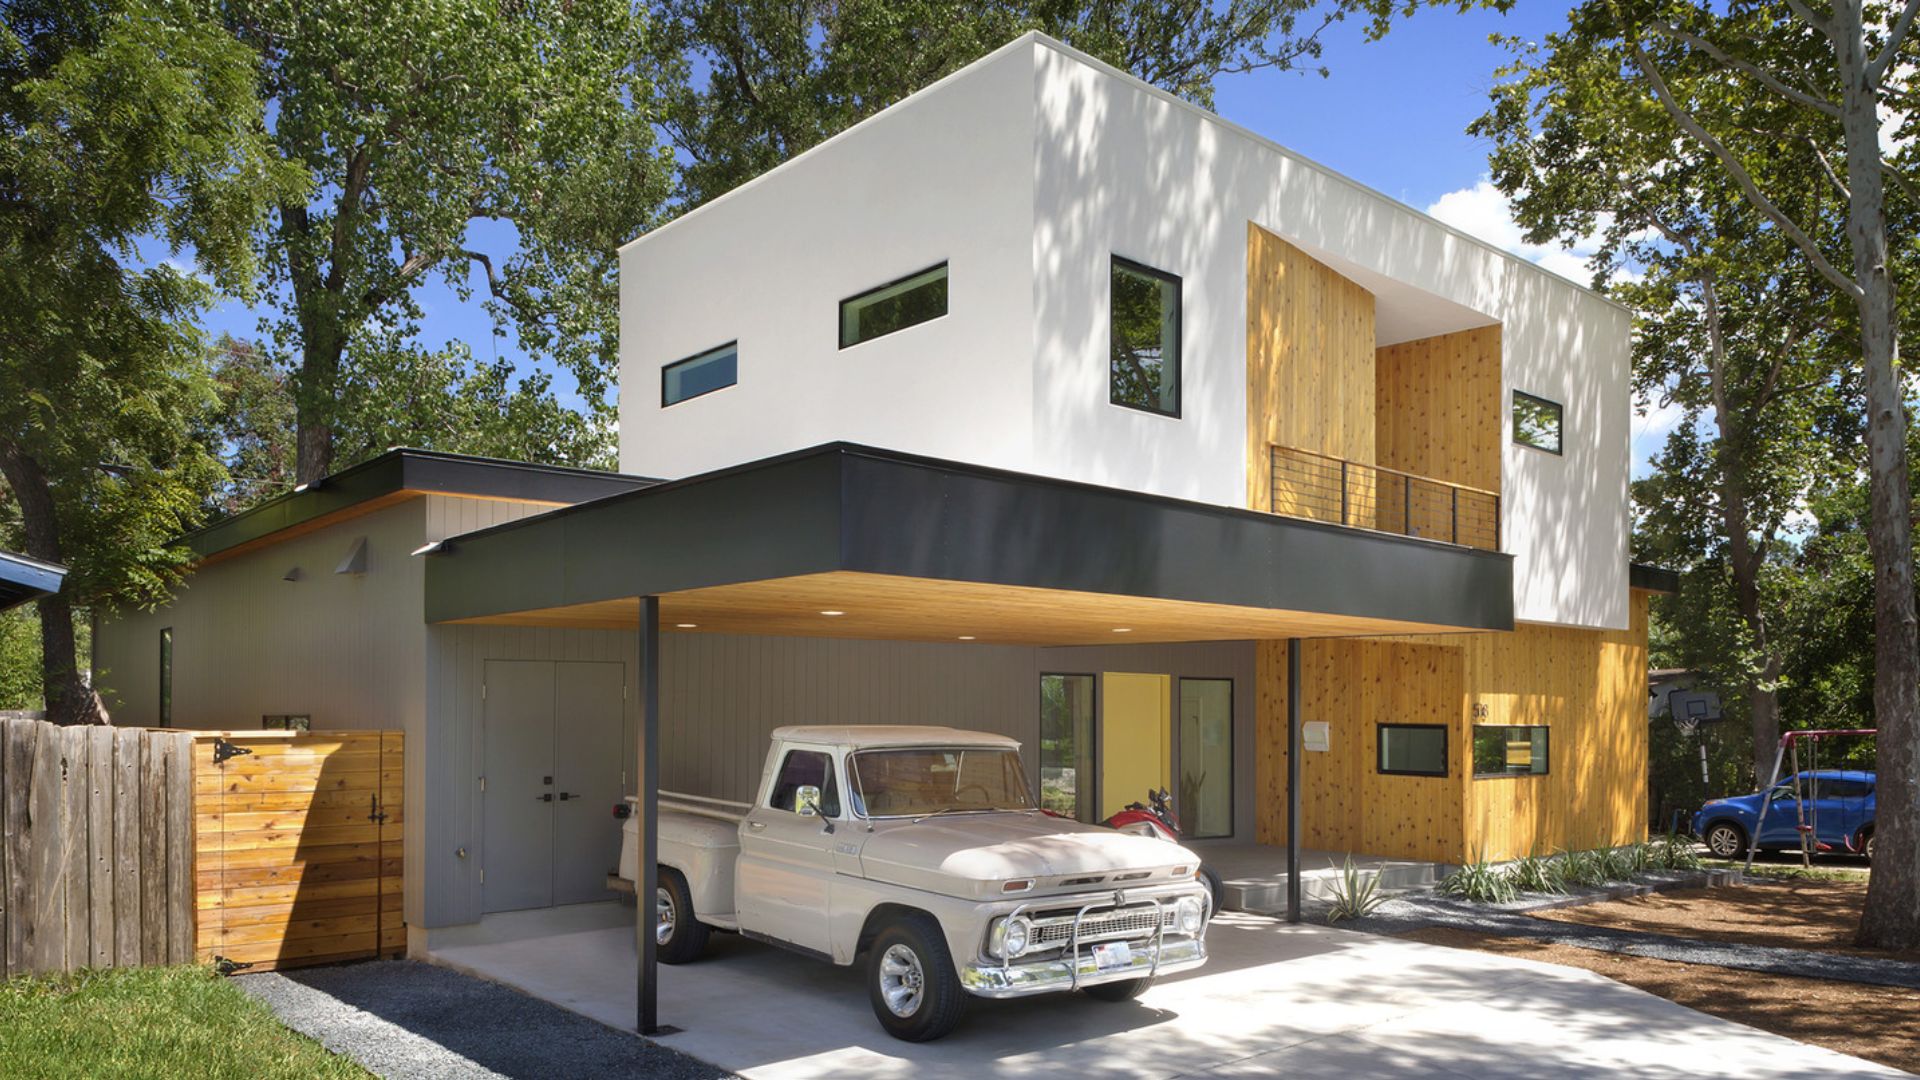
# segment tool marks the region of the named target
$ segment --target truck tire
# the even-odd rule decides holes
[[[1208,912],[1208,920],[1223,911],[1224,895],[1224,884],[1219,874],[1212,867],[1202,864],[1198,870],[1210,894],[1210,902]]]
[[[1084,988],[1083,992],[1094,999],[1109,1002],[1122,1002],[1135,999],[1147,991],[1155,980],[1151,977],[1139,978],[1099,984]]]
[[[656,940],[658,962],[666,964],[683,964],[695,960],[705,951],[710,929],[697,920],[688,884],[681,872],[662,865],[658,870],[658,885],[656,897]]]
[[[868,977],[871,1005],[882,1027],[893,1037],[910,1042],[925,1042],[943,1037],[957,1026],[965,1012],[967,997],[953,965],[948,945],[937,921],[926,914],[905,914],[889,922],[875,938],[869,952]]]

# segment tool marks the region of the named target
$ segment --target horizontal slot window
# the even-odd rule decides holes
[[[1478,778],[1545,774],[1549,772],[1549,728],[1545,726],[1475,725],[1473,731],[1474,776]]]
[[[1513,396],[1512,415],[1513,439],[1515,443],[1555,454],[1562,454],[1562,436],[1563,410],[1560,404],[1516,390]]]
[[[668,406],[735,385],[737,381],[737,341],[668,365],[662,369],[662,406]]]
[[[1380,724],[1378,728],[1378,748],[1377,771],[1382,774],[1444,777],[1448,775],[1447,758],[1447,729],[1444,725]]]
[[[944,316],[948,313],[948,265],[943,263],[842,301],[840,305],[840,348],[846,348]]]

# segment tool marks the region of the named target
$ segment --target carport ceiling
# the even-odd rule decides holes
[[[1075,645],[1457,632],[1457,627],[1151,598],[847,572],[831,572],[697,589],[661,595],[661,626],[665,632],[747,634],[1002,644]],[[462,623],[632,631],[637,627],[639,600],[622,599],[458,620]]]

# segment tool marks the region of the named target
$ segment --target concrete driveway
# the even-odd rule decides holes
[[[747,1076],[971,1078],[987,1074],[1015,1077],[1254,1076],[1673,1077],[1900,1076],[1899,1072],[1702,1014],[1588,972],[1522,960],[1228,913],[1216,921],[1208,939],[1213,958],[1203,970],[1165,980],[1136,1002],[1109,1005],[1077,994],[974,1004],[960,1030],[940,1042],[915,1046],[887,1038],[871,1014],[860,974],[722,934],[704,961],[662,970],[661,1019],[684,1030],[660,1039],[665,1045]],[[488,920],[487,935],[435,950],[435,959],[510,984],[616,1026],[631,1029],[634,1015],[632,909],[610,906]]]

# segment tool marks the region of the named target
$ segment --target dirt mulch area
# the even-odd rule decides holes
[[[1398,935],[1408,940],[1491,952],[1589,970],[1705,1013],[1910,1072],[1920,1072],[1920,1033],[1916,1033],[1915,1018],[1920,1016],[1920,991],[1805,978],[1768,975],[1711,966],[1685,964],[1435,926]],[[1670,932],[1676,924],[1668,923],[1636,928]],[[1786,940],[1767,938],[1766,944],[1793,944]],[[1721,889],[1701,892],[1742,892],[1747,890]],[[1593,906],[1612,907],[1630,901]],[[1612,920],[1603,925],[1626,925]]]
[[[1866,878],[1856,881],[1811,880],[1674,891],[1532,913],[1537,918],[1587,926],[1612,928],[1667,935],[1694,940],[1743,943],[1810,950],[1836,954],[1920,962],[1920,950],[1897,952],[1859,949],[1853,943],[1867,889]]]

